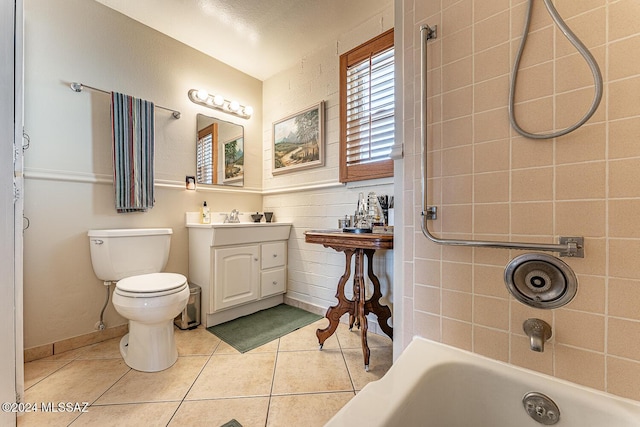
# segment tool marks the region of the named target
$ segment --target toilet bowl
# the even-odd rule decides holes
[[[112,302],[117,312],[129,321],[129,332],[120,341],[120,352],[126,364],[136,370],[146,372],[157,372],[168,368],[176,362],[178,354],[175,342],[173,320],[187,305],[190,293],[186,277],[176,273],[161,272],[167,263],[172,231],[170,228],[132,229],[90,230],[89,235],[92,265],[97,277],[109,285],[116,282]]]
[[[120,341],[120,352],[127,365],[136,370],[146,372],[157,372],[168,368],[176,362],[178,354],[174,338],[174,330],[173,319],[181,312],[187,304],[190,293],[187,280],[183,275],[172,273],[153,273],[128,277],[117,282],[113,295],[113,305],[118,313],[129,320],[129,332]]]

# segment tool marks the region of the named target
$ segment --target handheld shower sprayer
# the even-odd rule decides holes
[[[529,0],[522,37],[515,59],[511,77],[508,109],[511,126],[522,136],[533,139],[549,139],[561,136],[569,133],[579,128],[590,119],[598,107],[602,97],[603,91],[603,82],[601,72],[595,59],[586,47],[571,30],[566,24],[555,8],[550,0],[544,0],[545,5],[552,19],[568,40],[573,45],[586,61],[592,73],[594,82],[594,95],[592,103],[587,112],[581,119],[572,125],[566,128],[555,132],[542,134],[528,132],[520,127],[515,117],[515,91],[518,71],[521,59],[527,39],[531,18],[533,0]]]

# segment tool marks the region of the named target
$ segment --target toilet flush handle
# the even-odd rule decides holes
[[[99,239],[92,239],[92,242],[97,245],[101,245],[105,242],[103,240]]]

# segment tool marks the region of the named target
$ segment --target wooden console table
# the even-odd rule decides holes
[[[360,328],[365,370],[369,370],[370,351],[367,342],[367,314],[373,313],[377,316],[379,324],[384,333],[393,339],[393,328],[387,323],[391,316],[391,311],[388,306],[380,304],[379,300],[382,296],[380,289],[380,282],[373,272],[373,256],[376,249],[393,249],[393,235],[387,234],[359,233],[347,233],[340,230],[313,230],[305,232],[305,242],[319,244],[345,254],[345,271],[338,283],[336,296],[338,304],[329,308],[325,316],[330,322],[328,328],[316,330],[321,350],[326,339],[334,333],[338,326],[340,317],[345,313],[349,313],[349,329],[351,330],[354,324]],[[344,293],[345,285],[351,275],[351,259],[355,253],[355,269],[353,277],[353,299],[348,299]],[[365,290],[364,261],[365,254],[367,258],[367,274],[373,285],[374,289],[370,299],[366,301]]]

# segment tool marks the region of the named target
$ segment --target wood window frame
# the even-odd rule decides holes
[[[384,160],[358,165],[347,166],[347,69],[351,66],[361,62],[367,58],[395,46],[394,45],[394,30],[390,29],[357,47],[345,53],[340,56],[340,182],[348,182],[390,177],[394,175],[393,161],[391,158]]]

